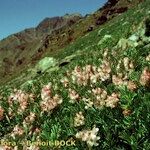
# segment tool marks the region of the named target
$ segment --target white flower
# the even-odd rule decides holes
[[[146,61],[150,61],[150,54],[146,57]]]
[[[68,87],[69,83],[68,77],[67,79],[66,77],[60,80],[61,82],[64,86],[64,87]]]
[[[128,56],[127,58],[126,56],[123,60],[124,66],[126,70],[128,70],[129,60]]]
[[[85,130],[81,131],[76,134],[76,138],[82,139],[81,140],[86,142],[89,146],[93,147],[94,146],[98,146],[98,145],[97,141],[101,138],[98,136],[97,136],[99,129],[95,127],[91,130]]]
[[[94,106],[92,105],[94,104],[92,100],[87,98],[83,98],[82,100],[84,101],[85,105],[85,109],[88,109]]]
[[[130,74],[132,70],[133,72],[134,66],[134,65],[132,61],[130,61],[128,57],[125,57],[123,60],[123,62],[125,70],[130,72]]]
[[[112,77],[112,82],[116,85],[120,85],[118,86],[123,85],[124,81],[121,77],[114,75]]]
[[[26,93],[20,90],[17,90],[15,89],[13,94],[12,92],[8,99],[8,102],[11,108],[13,103],[18,104],[19,103],[18,113],[23,113],[27,107],[28,105],[29,98],[29,94]]]
[[[75,90],[69,89],[69,94],[71,104],[72,103],[76,103],[74,102],[78,101],[79,97],[79,95]]]
[[[119,100],[118,96],[119,98],[118,94],[114,93],[112,93],[110,97],[109,95],[105,101],[106,103],[106,107],[108,107],[115,108],[117,105],[119,101]]]
[[[74,126],[77,127],[83,125],[84,125],[85,121],[85,119],[82,112],[78,112],[80,113],[76,113],[76,115],[74,119]]]
[[[41,93],[42,101],[41,100],[40,104],[42,111],[47,111],[47,112],[52,110],[60,104],[62,103],[62,99],[57,93],[54,97],[52,94],[52,92],[51,87],[52,89],[51,85],[47,84],[49,85],[44,86],[42,89]]]
[[[50,99],[52,93],[51,89],[51,85],[47,84],[49,85],[46,85],[42,88],[41,95],[42,100],[46,100]]]

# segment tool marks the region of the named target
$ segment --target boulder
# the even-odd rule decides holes
[[[139,40],[139,36],[134,34],[130,36],[129,39],[130,41],[137,42]]]
[[[46,57],[44,58],[38,62],[35,68],[36,70],[36,72],[41,72],[42,73],[46,71],[48,69],[55,67],[57,64],[56,58],[55,60],[53,57]]]
[[[138,42],[136,41],[129,40],[129,39],[122,38],[118,41],[117,48],[122,48],[120,49],[124,50],[129,47],[137,47],[138,46]]]

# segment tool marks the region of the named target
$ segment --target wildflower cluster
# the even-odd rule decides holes
[[[128,57],[124,57],[123,60],[119,60],[118,64],[116,68],[117,71],[121,71],[119,70],[124,68],[124,71],[126,71],[126,74],[131,74],[129,73],[133,72],[134,66],[133,61],[131,61]],[[123,63],[123,67],[122,65]]]
[[[80,113],[76,113],[76,115],[74,119],[74,126],[76,127],[81,126],[85,124],[85,119],[82,112],[78,112]]]
[[[52,91],[52,87],[51,84],[47,84],[49,85],[45,85],[42,89],[41,94],[42,102],[41,100],[40,105],[43,113],[44,111],[48,112],[52,110],[60,104],[62,103],[62,98],[57,94],[56,93],[53,97]]]
[[[35,113],[30,112],[30,115],[25,118],[23,122],[23,124],[26,124],[24,125],[29,124],[30,124],[35,121],[36,116]]]
[[[79,95],[75,90],[69,89],[69,95],[70,101],[68,102],[73,103],[74,103],[78,101],[79,101],[80,96]]]
[[[0,105],[0,122],[3,118],[4,116],[4,110]]]
[[[18,125],[16,125],[10,135],[15,139],[16,136],[20,136],[24,134],[24,132],[23,128]]]
[[[98,82],[98,80],[104,81],[110,78],[110,71],[111,73],[110,63],[108,61],[104,60],[101,65],[100,67],[97,67],[93,65],[87,65],[82,68],[80,66],[76,66],[72,72],[71,73],[71,78],[73,82],[73,83],[77,83],[79,85],[84,85],[84,86]],[[66,88],[68,84],[69,83],[67,78],[62,79],[61,81],[64,85]]]
[[[9,110],[9,115],[10,117],[14,116],[13,109],[14,104],[16,105],[20,104],[19,105],[17,112],[20,114],[24,112],[28,106],[29,102],[29,94],[26,93],[21,90],[17,90],[15,89],[13,94],[12,92],[8,99],[9,107],[10,105]]]
[[[105,99],[106,107],[115,108],[116,107],[118,102],[119,102],[119,95],[115,93],[113,93],[109,96],[108,96],[106,100]]]
[[[6,145],[2,146],[4,145],[1,146],[0,144],[0,150],[18,150],[14,148],[14,149],[11,147]]]
[[[90,98],[87,98],[83,97],[82,100],[83,101],[85,105],[85,109],[88,109],[93,107],[94,103]]]
[[[98,145],[97,141],[101,138],[98,136],[97,135],[99,130],[100,129],[95,127],[91,130],[84,130],[77,133],[76,134],[76,138],[81,139],[81,140],[86,142],[90,147],[94,146],[98,146]]]
[[[107,97],[107,91],[103,90],[105,89],[98,88],[94,88],[96,89],[92,89],[93,94],[96,98],[94,102],[94,106],[97,108],[101,108],[105,105],[105,101]]]
[[[104,106],[106,107],[115,108],[117,105],[119,101],[119,94],[115,93],[115,92],[110,95],[107,94],[107,90],[106,92],[104,89],[97,87],[99,88],[92,89],[92,97],[96,97],[93,100],[89,98],[83,98],[82,101],[84,101],[85,107],[85,109],[88,109],[92,107],[98,108],[100,109],[104,107]]]
[[[123,86],[127,86],[128,89],[132,91],[136,90],[137,88],[137,86],[135,82],[128,80],[127,76],[123,77],[123,75],[124,74],[120,73],[117,75],[113,75],[112,78],[112,83],[113,81],[114,85],[119,86],[119,87],[125,85]]]
[[[147,68],[146,66],[142,72],[141,76],[140,77],[140,81],[141,85],[145,86],[149,86],[150,84],[150,69],[149,71],[148,66]]]

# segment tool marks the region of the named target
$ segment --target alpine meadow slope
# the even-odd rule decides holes
[[[18,33],[11,35],[4,39],[0,41],[0,72],[1,84],[11,80],[29,68],[36,65],[39,60],[47,56],[51,56],[56,53],[59,53],[59,50],[64,48],[71,43],[75,42],[78,38],[83,36],[88,33],[98,28],[105,23],[131,8],[135,6],[142,1],[140,0],[129,1],[125,0],[109,0],[102,8],[96,11],[92,14],[89,14],[84,17],[77,13],[73,14],[67,14],[63,16],[59,17],[46,18],[42,21],[35,27],[27,29]]]
[[[150,150],[150,70],[150,12],[149,8],[150,4],[150,0],[145,0],[115,17],[91,31],[86,33],[64,47],[53,53],[48,51],[44,55],[36,64],[25,70],[20,74],[7,81],[5,84],[0,86],[0,129],[1,149],[28,150],[26,149],[35,150],[101,150]],[[130,1],[122,0],[125,3]],[[118,6],[121,1],[117,1]]]

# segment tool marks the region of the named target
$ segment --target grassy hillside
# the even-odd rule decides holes
[[[58,50],[65,48],[66,46],[75,41],[80,37],[84,36],[88,32],[92,31],[96,29],[105,23],[113,19],[117,16],[123,13],[129,9],[134,7],[142,1],[140,0],[129,1],[127,0],[109,0],[102,8],[98,10],[91,14],[87,15],[84,17],[78,14],[68,15],[61,17],[45,18],[37,27],[33,28],[26,29],[20,32],[10,36],[0,41],[0,79],[1,77],[0,83],[4,83],[12,79],[12,77],[17,76],[32,65],[34,65],[41,59],[46,56],[52,55],[58,52]]]
[[[10,149],[16,149],[47,150],[51,149],[56,150],[97,150],[101,149],[112,150],[125,150],[129,149],[136,150],[150,150],[150,91],[150,13],[149,8],[150,2],[147,0],[136,7],[121,15],[115,18],[108,23],[80,38],[75,42],[71,44],[66,48],[49,55],[56,60],[55,65],[38,74],[34,73],[34,68],[24,72],[21,76],[17,77],[5,85],[1,85],[0,90],[0,127],[1,149],[9,148]]]

